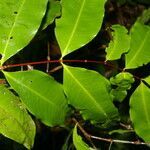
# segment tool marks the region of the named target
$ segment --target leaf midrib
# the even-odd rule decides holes
[[[67,44],[65,48],[64,49],[62,56],[62,58],[65,54],[66,55],[68,48],[69,47],[72,40],[75,32],[77,28],[80,18],[81,15],[84,7],[85,3],[86,0],[83,0],[82,4],[80,8],[80,10],[75,23],[73,29],[71,33]]]

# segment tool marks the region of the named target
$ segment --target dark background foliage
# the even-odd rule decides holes
[[[150,0],[108,0],[105,6],[105,15],[102,27],[97,35],[90,43],[85,46],[81,48],[76,52],[72,53],[64,58],[65,60],[74,59],[80,59],[99,60],[104,61],[105,57],[105,49],[107,45],[111,38],[110,31],[109,27],[113,24],[118,24],[126,26],[126,28],[130,30],[131,26],[133,25],[137,18],[144,10],[150,6]],[[50,45],[50,56],[52,60],[60,59],[61,55],[60,50],[56,40],[54,32],[55,28],[55,22],[49,26],[43,31],[39,30],[38,34],[36,36],[27,47],[5,63],[19,63],[46,60],[48,55],[48,42]],[[33,150],[60,150],[66,139],[69,133],[69,130],[58,127],[50,128],[44,125],[38,120],[34,119],[37,127],[37,131]],[[75,66],[79,66],[95,70],[99,72],[108,78],[114,74],[114,75],[119,72],[117,68],[124,68],[124,56],[120,60],[114,61],[109,62],[110,66],[107,66],[103,64],[98,65],[89,63],[75,63],[77,64],[70,63],[70,65]],[[114,103],[119,109],[122,116],[122,122],[130,124],[129,119],[129,97],[140,82],[136,81],[133,87],[129,92],[127,97],[123,103]],[[0,138],[0,150],[21,150],[25,149],[23,146],[18,144],[11,140],[6,138],[1,135]],[[134,149],[141,150],[148,150],[149,148],[145,146],[141,146],[125,144],[112,144],[111,150],[130,150]],[[91,126],[88,122],[84,122],[84,127],[90,134],[99,135],[109,138],[107,129],[100,130],[99,128]],[[128,70],[133,74],[139,77],[143,77],[150,73],[150,70],[148,70],[149,65],[133,70]],[[134,133],[130,133],[122,134],[115,133],[110,137],[113,138],[127,140],[134,140],[138,137]],[[49,72],[57,81],[62,82],[62,68],[57,71],[53,72]],[[110,144],[105,142],[94,141],[95,145],[101,147],[102,150],[108,149]],[[42,64],[34,66],[34,68],[39,70],[46,71],[47,64]],[[50,65],[50,70],[52,70],[61,64],[56,63]],[[76,117],[79,121],[83,121],[77,112],[73,117]],[[71,123],[68,120],[67,124],[71,124],[69,126],[70,130],[73,126],[73,123]],[[17,67],[12,70],[20,70]],[[72,140],[70,138],[70,145],[72,144]],[[142,70],[146,70],[144,75]],[[114,130],[116,127],[114,124]]]

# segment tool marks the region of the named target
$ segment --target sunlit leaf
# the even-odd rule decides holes
[[[48,7],[48,11],[46,15],[45,21],[43,29],[44,29],[49,25],[52,23],[53,23],[54,19],[57,17],[61,16],[61,8],[60,1],[50,0],[49,0]]]
[[[131,44],[129,52],[126,55],[126,68],[136,68],[145,64],[149,63],[150,61],[150,52],[149,48],[150,36],[150,26],[144,25],[138,22],[136,22],[132,28],[131,31]]]
[[[104,12],[104,8],[105,0],[71,0],[73,1],[67,0],[62,0],[62,14],[61,18],[56,20],[56,36],[62,52],[62,56],[64,56],[70,53],[86,44],[94,38],[100,29],[103,20]]]
[[[0,88],[0,133],[9,138],[16,141],[17,142],[23,144],[26,148],[31,149],[34,143],[35,129],[35,125],[28,113],[23,105],[15,95],[9,91],[6,87],[1,85]]]
[[[95,71],[88,70],[81,68],[65,66],[64,64],[64,87],[69,103],[75,107],[76,109],[80,110],[84,118],[92,120],[93,122],[104,123],[109,122],[117,116],[117,110],[113,105],[111,97],[109,93],[110,88],[110,84],[108,80],[101,75],[95,72]]]
[[[5,62],[10,57],[15,54],[28,44],[36,33],[37,32],[40,25],[43,17],[45,13],[46,9],[47,0],[38,0],[11,0],[13,1],[7,0],[1,0],[0,3],[0,54],[2,54],[2,57],[1,64]]]
[[[122,54],[128,51],[130,46],[130,36],[128,35],[128,31],[124,26],[118,25],[113,25],[112,28],[113,32],[112,33],[112,39],[109,44],[107,49],[106,50],[107,55],[106,56],[106,60],[113,60],[118,59],[120,58]]]
[[[142,81],[141,83],[134,92],[131,97],[130,102],[130,114],[132,122],[133,122],[134,128],[137,134],[147,142],[150,142],[150,88],[148,88]],[[150,77],[149,76],[146,80],[150,81]]]
[[[76,150],[94,150],[94,149],[90,147],[83,141],[81,136],[79,134],[78,136],[77,129],[77,124],[74,128],[73,133],[73,142],[75,146]]]
[[[4,72],[5,75],[8,81],[12,87],[19,95],[22,101],[26,106],[29,110],[32,113],[43,122],[47,125],[52,126],[59,125],[63,125],[64,123],[65,118],[67,110],[67,102],[65,96],[63,92],[62,86],[51,77],[44,73],[36,70],[31,70],[33,71],[29,71],[9,72]]]

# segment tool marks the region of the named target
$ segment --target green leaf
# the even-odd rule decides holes
[[[81,135],[80,137],[77,133],[77,124],[74,128],[73,133],[73,142],[75,146],[76,150],[94,150],[94,149],[90,147],[82,140]]]
[[[49,25],[52,23],[54,23],[52,22],[56,19],[54,18],[61,16],[61,8],[60,1],[50,0],[49,0],[48,7],[48,11],[46,15],[46,16],[45,20],[46,18],[44,25],[43,29],[44,29]]]
[[[106,56],[106,60],[115,60],[120,58],[122,54],[128,51],[130,46],[130,36],[128,35],[128,31],[124,26],[118,25],[113,25],[112,28],[113,32],[112,33],[112,38],[113,38],[110,42],[108,48],[106,50],[107,55]]]
[[[113,85],[119,86],[118,87],[120,90],[122,89],[123,90],[127,90],[131,88],[131,85],[134,81],[133,75],[127,72],[122,72],[118,74],[114,77],[111,77],[110,79],[110,83]]]
[[[112,101],[111,97],[109,93],[110,87],[109,81],[101,75],[94,71],[87,70],[82,68],[71,67],[64,65],[64,89],[66,93],[69,103],[75,107],[75,108],[80,110],[84,118],[87,119],[91,120],[94,122],[103,123],[107,123],[111,121],[112,121],[112,119],[116,118],[118,113],[112,102]]]
[[[117,101],[122,102],[126,96],[127,95],[127,91],[125,90],[123,90],[118,87],[119,88],[113,89],[111,90],[110,94],[112,95],[112,99],[115,101]]]
[[[133,122],[134,128],[137,134],[147,142],[150,142],[150,108],[150,104],[149,100],[150,96],[150,88],[148,88],[142,81],[141,83],[134,92],[131,97],[130,102],[130,114],[132,122]],[[150,81],[150,77],[149,76],[146,80]]]
[[[31,149],[34,143],[35,131],[35,125],[31,118],[27,112],[25,108],[16,96],[12,93],[4,86],[0,85],[0,133],[9,138],[16,141],[17,142],[24,145],[26,148]]]
[[[136,68],[145,64],[149,63],[150,61],[150,56],[149,58],[150,54],[149,46],[150,32],[150,26],[144,25],[138,22],[136,22],[132,28],[131,31],[131,44],[129,52],[126,55],[126,69],[129,69]]]
[[[150,76],[144,79],[150,86]]]
[[[1,63],[2,64],[9,58],[15,54],[23,48],[29,43],[36,33],[37,32],[40,25],[46,9],[47,0],[39,0],[37,4],[37,0],[3,0],[1,1],[0,2],[0,54],[2,54],[2,58]]]
[[[144,24],[148,23],[149,26],[150,24],[149,20],[150,22],[150,8],[145,10],[144,10],[142,14],[138,19],[138,22],[142,23],[140,24]]]
[[[56,36],[62,52],[62,56],[64,56],[72,52],[86,44],[94,38],[100,29],[100,28],[102,24],[104,13],[104,8],[105,0],[71,0],[73,1],[67,0],[62,0],[62,16],[60,19],[56,20]]]
[[[126,130],[120,129],[116,129],[118,130],[113,130],[109,132],[109,135],[118,134],[122,134],[129,133],[133,132],[133,130],[129,130],[125,129]]]
[[[110,79],[110,83],[113,85],[118,86],[114,88],[113,87],[110,93],[112,97],[113,101],[117,101],[122,102],[126,96],[127,95],[127,91],[125,90],[129,90],[131,88],[131,84],[134,82],[134,78],[133,75],[127,72],[122,72],[118,74],[114,77],[111,77]]]
[[[62,87],[62,85],[57,82],[51,77],[44,73],[36,70],[31,71],[8,72],[4,72],[5,75],[8,81],[12,87],[19,95],[22,101],[26,106],[29,110],[32,113],[43,122],[47,125],[51,126],[60,125],[64,125],[64,121],[65,119],[66,113],[68,110],[67,103]]]

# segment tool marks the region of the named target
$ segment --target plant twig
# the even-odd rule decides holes
[[[21,66],[36,65],[42,64],[53,63],[89,63],[102,64],[108,67],[110,67],[116,69],[121,72],[125,72],[127,70],[117,67],[113,66],[113,65],[108,63],[105,61],[89,60],[63,60],[59,59],[61,60],[48,60],[33,62],[24,63],[16,64],[12,64],[4,66],[0,66],[0,70],[4,70],[4,69],[16,67]],[[142,79],[139,77],[134,75],[134,76],[136,79],[141,81]]]
[[[108,138],[110,139],[106,138],[99,137],[93,136],[91,134],[91,138],[94,139],[102,141],[108,142],[112,143],[110,142],[117,143],[129,144],[138,145],[149,145],[150,143],[150,142],[142,142],[138,140],[139,141],[130,141],[122,140],[114,139]]]
[[[47,73],[52,73],[57,71],[63,68],[61,67],[63,66],[58,66],[54,68]]]
[[[77,121],[74,117],[73,120],[77,125],[78,127],[85,137],[90,143],[93,147],[95,150],[96,148],[94,144],[91,139],[91,137],[82,127]]]
[[[113,142],[114,141],[110,142],[110,144],[108,150],[112,150],[111,149]]]
[[[91,139],[89,140],[93,139],[101,141],[103,141],[111,143],[119,143],[126,144],[141,145],[149,145],[150,143],[150,142],[142,142],[138,140],[136,141],[132,141],[122,140],[107,138],[99,137],[91,135],[84,130],[84,129],[79,123],[76,119],[73,119],[73,120],[77,125],[80,130],[83,134],[88,140]]]
[[[47,60],[50,61],[51,60],[50,57],[50,43],[48,41],[47,46]],[[49,70],[49,62],[47,62],[46,71],[48,74]]]

